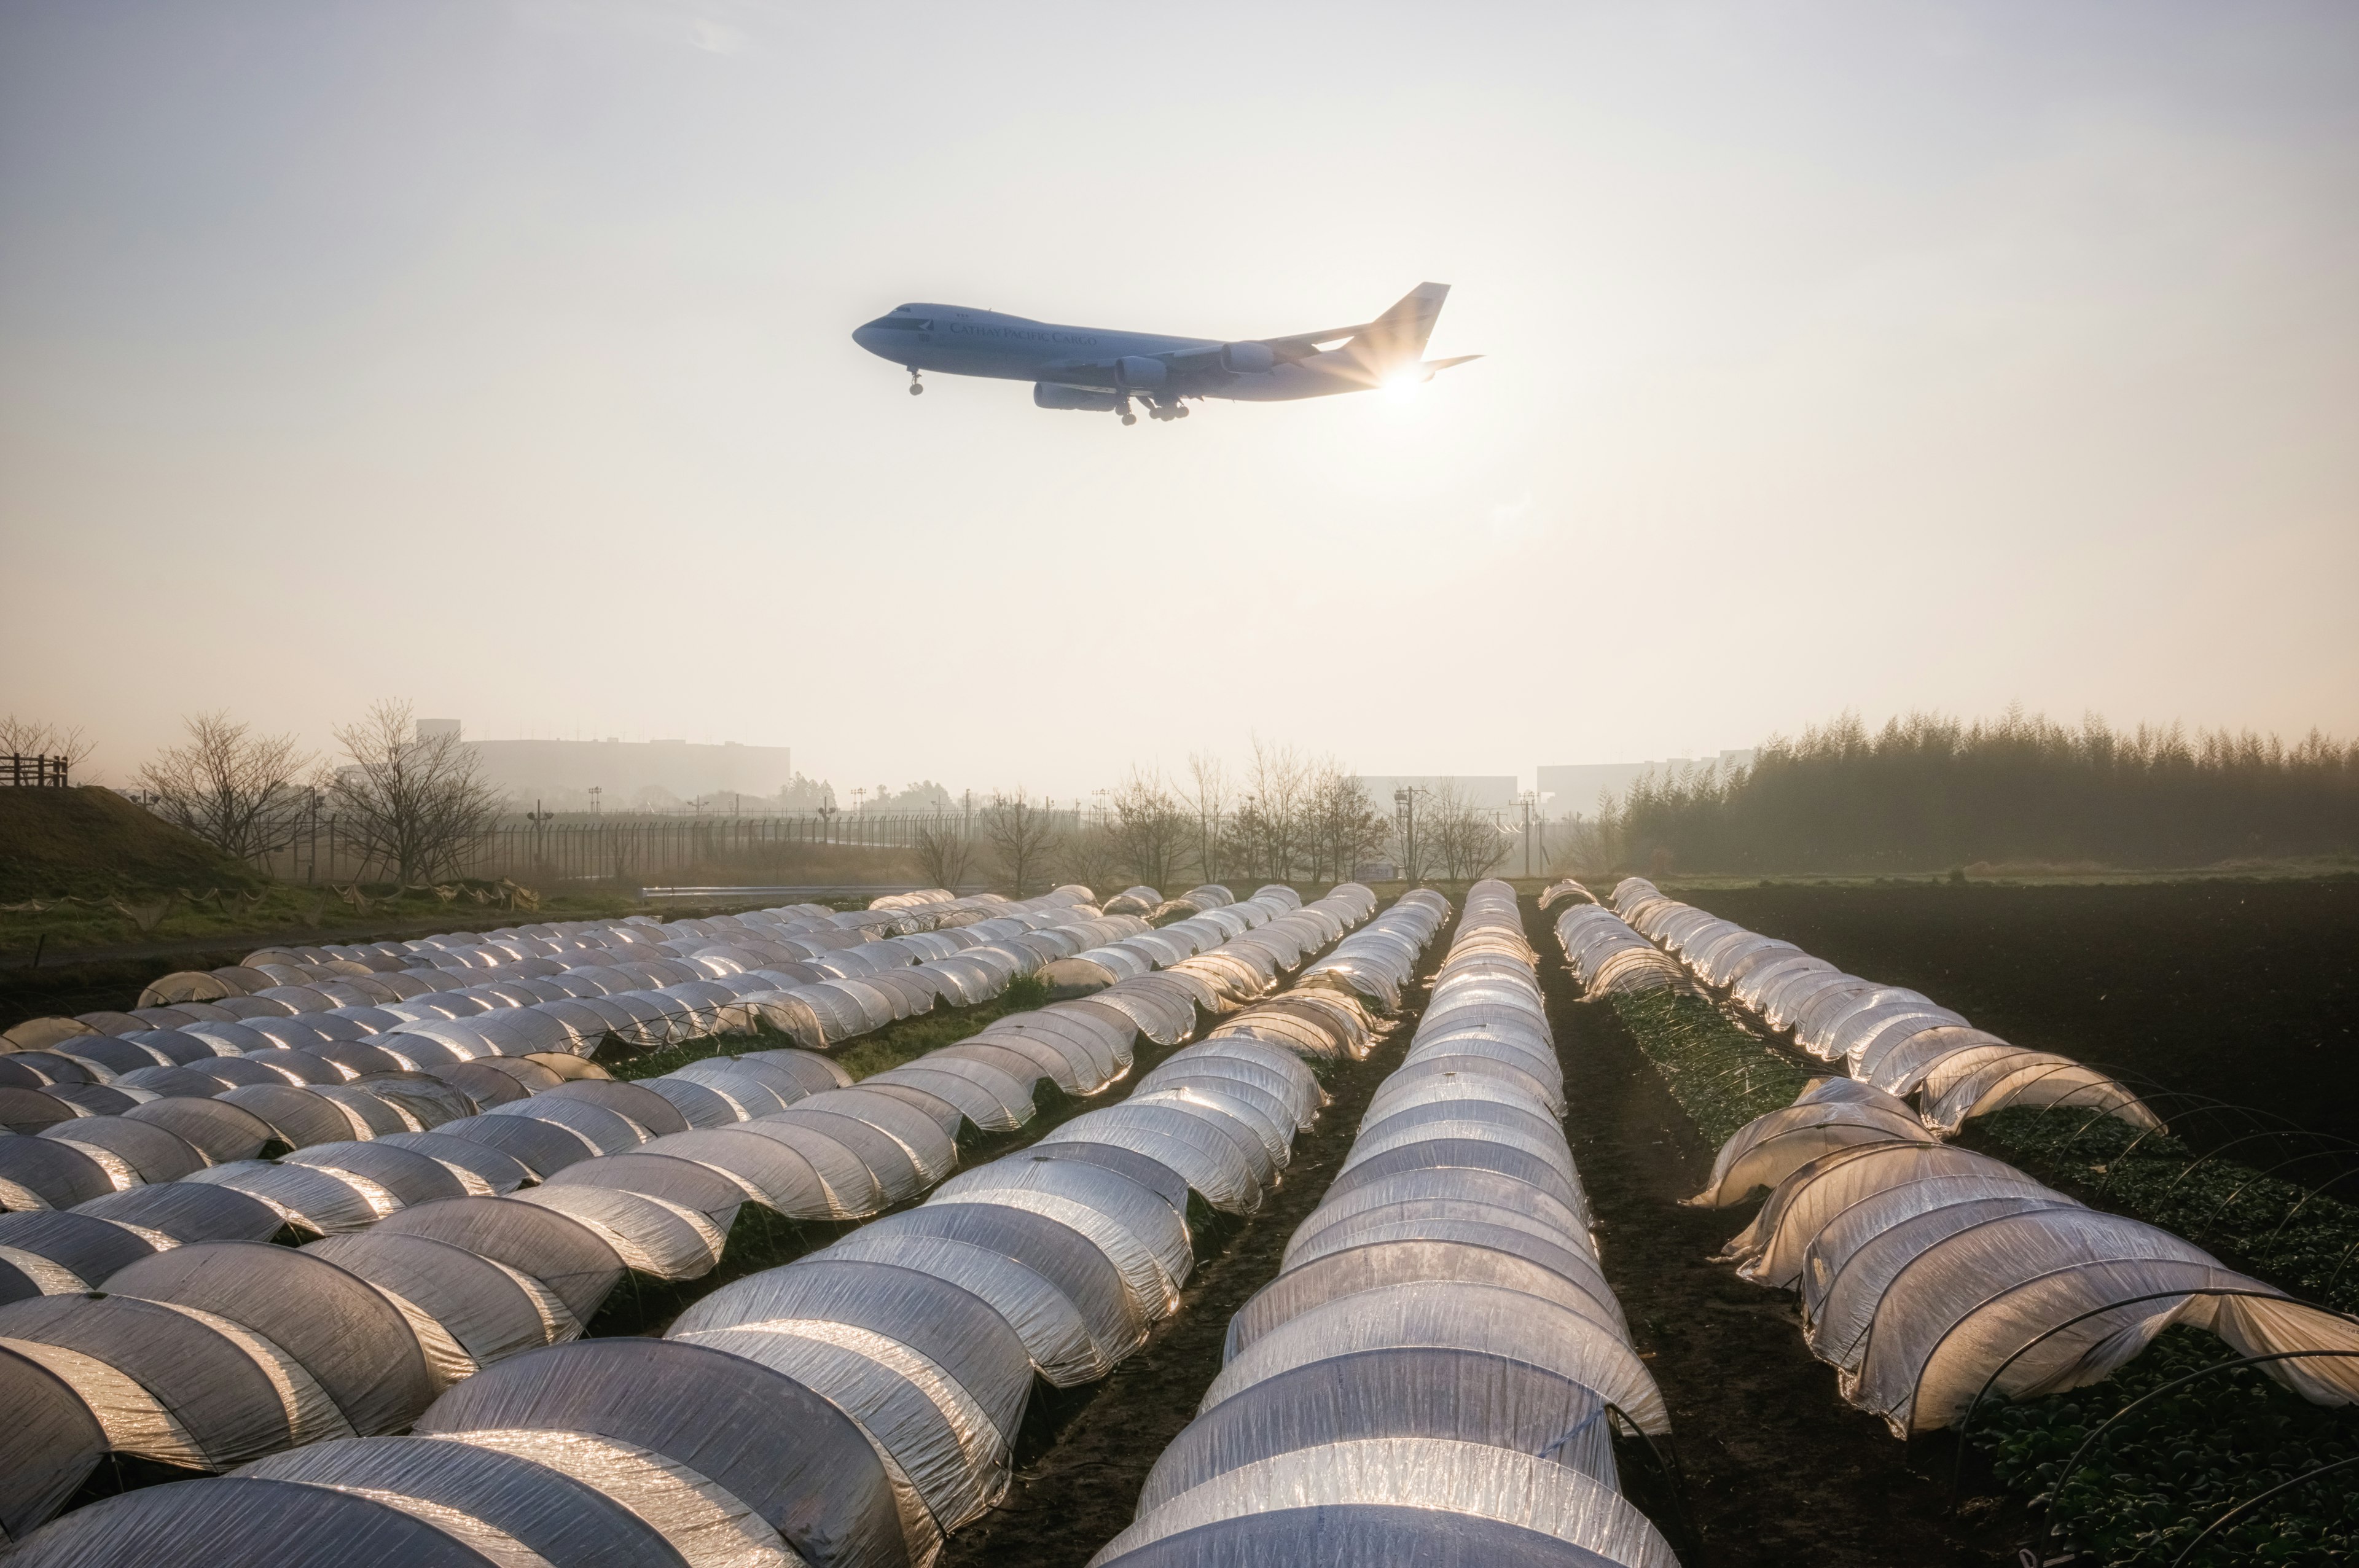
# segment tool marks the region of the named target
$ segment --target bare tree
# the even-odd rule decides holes
[[[505,804],[502,795],[482,774],[479,759],[452,734],[417,737],[409,703],[388,700],[378,703],[361,722],[333,731],[351,762],[321,782],[342,825],[368,860],[387,869],[403,884],[456,871],[464,854],[489,829]]]
[[[1013,896],[1023,897],[1028,885],[1044,872],[1058,835],[1046,804],[1033,802],[1021,787],[1012,795],[995,793],[982,814],[984,835],[992,848],[999,870],[1011,885]]]
[[[160,816],[224,853],[253,861],[273,848],[275,819],[304,797],[291,782],[314,758],[299,750],[295,736],[255,736],[245,723],[234,720],[223,710],[184,719],[188,742],[167,750],[143,767],[139,778],[155,795]]]
[[[70,772],[77,770],[96,746],[79,727],[63,727],[11,714],[0,718],[0,755],[16,755],[30,757],[66,757]]]
[[[1612,816],[1588,817],[1574,816],[1546,825],[1543,839],[1550,876],[1600,877],[1607,873],[1619,859],[1618,834],[1613,831]]]
[[[1435,860],[1448,880],[1473,880],[1487,874],[1506,857],[1508,841],[1494,816],[1463,797],[1454,785],[1446,785],[1433,796],[1427,812],[1425,831]]]
[[[931,819],[917,827],[912,847],[921,874],[930,884],[956,892],[966,879],[973,859],[974,844],[962,831],[959,820],[938,811]]]
[[[1256,737],[1245,800],[1234,816],[1229,840],[1251,874],[1276,881],[1290,881],[1307,839],[1310,769],[1290,746],[1266,744]]]
[[[1331,757],[1312,767],[1305,792],[1306,843],[1313,875],[1343,880],[1351,877],[1359,862],[1381,851],[1390,838],[1390,826],[1375,809],[1355,778]]]
[[[1135,768],[1114,796],[1114,825],[1113,830],[1119,851],[1120,866],[1138,881],[1165,892],[1186,850],[1192,827],[1191,814],[1158,774],[1142,773]]]
[[[1052,857],[1057,874],[1065,881],[1089,886],[1101,900],[1121,883],[1125,857],[1118,828],[1101,824],[1084,823],[1060,835]]]
[[[1190,780],[1182,805],[1195,819],[1197,875],[1209,883],[1223,874],[1222,856],[1224,821],[1229,812],[1231,788],[1223,763],[1217,758],[1191,752],[1189,760]]]

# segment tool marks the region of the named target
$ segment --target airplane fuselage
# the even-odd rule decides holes
[[[1299,362],[1250,371],[1230,370],[1222,362],[1223,341],[1054,324],[996,312],[914,302],[854,330],[853,341],[874,354],[910,370],[1131,392],[1144,397],[1213,397],[1241,400],[1288,400],[1364,389],[1372,384],[1364,365],[1343,355],[1315,354]],[[1168,367],[1152,382],[1125,379],[1118,369],[1124,360],[1158,361]]]

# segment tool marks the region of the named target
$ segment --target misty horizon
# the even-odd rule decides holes
[[[676,737],[789,747],[812,778],[1086,793],[1123,773],[1278,739],[1364,773],[1506,773],[1742,750],[1835,717],[2036,712],[2285,735],[2359,733],[2359,661],[2347,607],[2359,579],[2358,16],[2296,4],[2255,19],[2184,3],[2126,10],[1489,8],[1436,29],[1367,10],[798,16],[755,5],[512,3],[501,6],[14,6],[0,22],[0,553],[2,709],[88,732],[91,777],[119,783],[213,709],[317,750],[380,697],[463,718],[473,734]],[[1453,286],[1430,352],[1485,356],[1410,393],[1201,409],[1183,427],[1036,409],[1022,384],[937,378],[921,399],[848,334],[902,299],[951,299],[1056,321],[1229,338],[1360,321],[1426,277]],[[1006,70],[1105,81],[1150,59],[1157,80],[1190,81],[1183,132],[1083,130],[1058,99],[1006,92]]]

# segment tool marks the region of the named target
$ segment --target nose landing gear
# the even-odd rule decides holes
[[[919,373],[916,367],[909,367],[911,381],[908,389],[909,395],[915,396],[921,395],[925,390],[919,378]]]

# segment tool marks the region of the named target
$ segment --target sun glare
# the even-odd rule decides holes
[[[1396,373],[1386,378],[1382,384],[1382,389],[1388,400],[1397,403],[1408,401],[1423,383],[1425,378],[1417,369],[1410,369]]]

